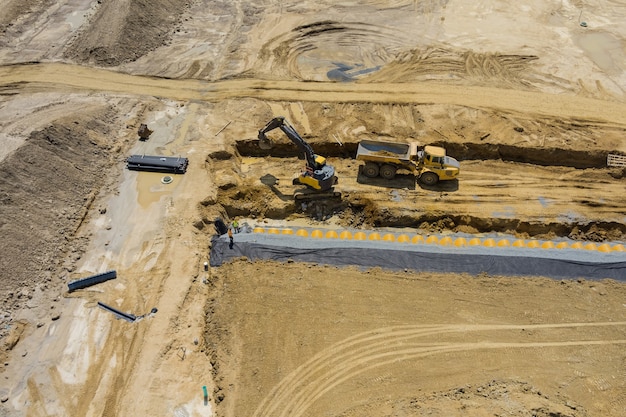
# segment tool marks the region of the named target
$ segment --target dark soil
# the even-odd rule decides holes
[[[65,52],[65,57],[78,62],[108,67],[134,61],[157,48],[167,44],[179,25],[183,14],[189,6],[189,0],[162,0],[156,4],[146,0],[128,0],[128,2],[107,2],[99,7],[90,24],[85,26],[87,29],[76,37]],[[120,20],[120,8],[125,8],[126,12]],[[112,27],[118,30],[111,31]],[[113,31],[116,35],[110,35]]]
[[[0,231],[2,235],[0,250],[3,255],[0,259],[0,296],[5,310],[15,311],[32,297],[32,291],[39,286],[43,289],[62,283],[73,269],[72,264],[81,257],[83,250],[80,239],[74,239],[77,232],[98,192],[108,179],[104,173],[115,167],[121,158],[112,129],[116,126],[114,108],[103,108],[96,114],[78,114],[56,121],[53,125],[31,134],[26,143],[5,159],[0,167]]]

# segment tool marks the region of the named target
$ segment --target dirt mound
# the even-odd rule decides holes
[[[46,289],[54,279],[65,279],[68,272],[73,270],[73,263],[83,255],[82,242],[74,240],[74,235],[88,212],[97,192],[107,179],[103,175],[120,156],[115,150],[115,141],[110,138],[112,122],[116,119],[115,110],[111,108],[104,108],[94,114],[77,114],[57,122],[41,131],[33,132],[24,144],[5,159],[0,167],[0,204],[3,216],[0,220],[0,228],[3,238],[0,242],[0,251],[4,254],[0,259],[0,293],[5,306],[20,306],[28,301],[36,288]]]
[[[282,199],[270,191],[269,187],[263,186],[247,186],[244,185],[232,188],[219,193],[217,203],[223,207],[229,218],[240,217],[265,218],[285,218],[295,211],[294,204],[291,198],[286,198]]]
[[[401,53],[395,60],[384,67],[379,71],[363,78],[366,82],[402,82],[406,83],[444,78],[448,82],[470,83],[474,85],[498,86],[517,89],[532,88],[534,83],[539,82],[531,64],[539,57],[531,55],[508,55],[493,53],[480,53],[472,51],[458,51],[436,47],[413,50]]]
[[[180,24],[182,16],[190,4],[188,0],[161,0],[157,2],[142,0],[134,0],[119,3],[101,2],[97,11],[92,17],[89,25],[85,25],[85,29],[74,38],[65,52],[65,58],[82,63],[87,63],[102,66],[114,66],[133,61],[167,43]]]
[[[3,12],[0,18],[0,32],[4,34],[10,28],[16,24],[21,19],[28,20],[32,19],[31,14],[36,15],[40,13],[44,7],[48,6],[48,3],[53,3],[49,0],[38,0],[14,1],[9,0],[3,4]],[[0,40],[0,45],[5,45],[11,38],[3,36]]]
[[[470,159],[511,161],[546,166],[565,166],[583,169],[606,167],[607,153],[619,153],[623,143],[623,127],[571,118],[556,118],[503,113],[457,106],[359,103],[308,103],[301,105],[307,115],[306,123],[296,120],[289,120],[317,153],[326,157],[355,158],[359,141],[368,139],[401,142],[417,142],[423,145],[430,144],[446,148],[449,155],[461,161]],[[299,149],[279,134],[275,134],[272,150],[259,149],[257,138],[237,138],[236,143],[237,150],[241,156],[267,157],[300,157]],[[395,123],[389,123],[386,119],[392,119]]]
[[[385,400],[374,401],[366,406],[356,407],[345,412],[342,416],[347,417],[364,415],[370,407],[383,408],[388,407],[394,415],[400,414],[415,415],[427,415],[453,417],[478,417],[486,414],[495,416],[502,415],[513,417],[524,417],[528,416],[541,417],[586,417],[590,415],[581,407],[575,405],[572,401],[550,397],[528,383],[517,381],[495,380],[476,386],[468,385],[442,392],[426,393],[419,396],[395,400],[392,405],[387,405]]]

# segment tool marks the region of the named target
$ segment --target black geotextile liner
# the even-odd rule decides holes
[[[614,279],[626,282],[626,262],[599,263],[531,257],[467,254],[434,253],[368,248],[296,248],[266,245],[248,242],[235,242],[231,249],[228,240],[214,239],[210,255],[210,266],[218,266],[230,259],[244,256],[251,260],[267,260],[304,262],[335,265],[353,265],[363,267],[379,267],[389,269],[409,269],[417,271],[481,274],[512,276],[540,276],[554,278]]]

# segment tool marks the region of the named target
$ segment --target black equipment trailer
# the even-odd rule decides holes
[[[131,170],[146,171],[161,172],[177,174],[183,174],[186,172],[188,165],[188,158],[180,157],[149,156],[147,155],[133,155],[126,159],[128,169]]]

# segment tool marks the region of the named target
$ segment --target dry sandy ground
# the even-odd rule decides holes
[[[392,415],[478,416],[621,415],[626,399],[623,392],[624,286],[610,282],[557,282],[547,279],[531,279],[455,276],[367,271],[279,264],[239,262],[224,267],[215,286],[207,344],[213,348],[215,356],[229,358],[218,366],[239,371],[218,381],[229,415],[335,415],[354,416],[369,413]]]
[[[267,416],[274,415],[619,416],[626,415],[626,286],[615,281],[569,281],[339,269],[314,265],[237,262],[205,271],[215,217],[245,216],[301,224],[321,223],[291,205],[289,179],[303,166],[284,139],[279,155],[263,158],[251,145],[258,131],[272,116],[286,115],[314,148],[337,167],[345,203],[321,224],[340,227],[407,227],[424,232],[507,233],[526,238],[624,242],[626,234],[625,172],[605,167],[606,153],[626,153],[626,48],[626,6],[617,1],[406,1],[316,2],[175,1],[6,0],[0,23],[1,230],[2,352],[0,416]],[[368,138],[441,143],[463,164],[459,183],[427,190],[405,176],[401,187],[357,181],[358,164],[350,158],[356,142]],[[160,174],[124,170],[124,157],[141,153],[188,156],[191,168],[166,186]],[[66,293],[68,281],[112,269],[118,271],[117,279],[71,294]],[[102,302],[142,317],[132,324],[115,318],[96,303]],[[258,179],[268,172],[281,180],[277,192],[269,191]],[[155,131],[148,141],[137,142],[137,129],[142,122]]]

